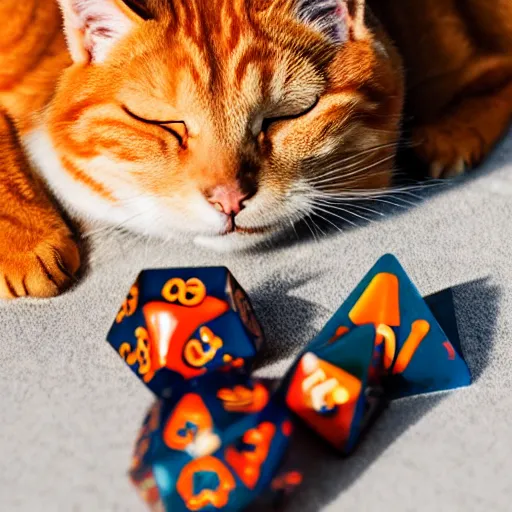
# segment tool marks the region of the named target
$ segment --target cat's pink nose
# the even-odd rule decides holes
[[[219,211],[229,215],[237,215],[244,207],[243,202],[249,198],[250,194],[245,193],[236,185],[221,185],[217,186],[207,193],[207,200]]]

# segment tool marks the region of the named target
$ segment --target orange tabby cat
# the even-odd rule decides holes
[[[0,129],[0,297],[53,296],[69,283],[81,263],[76,244],[45,186],[72,214],[164,237],[189,233],[214,243],[244,244],[259,240],[308,215],[327,216],[326,205],[335,197],[347,198],[390,185],[404,97],[401,59],[363,0],[46,0],[1,0],[0,13]],[[415,131],[419,153],[432,163],[434,175],[453,173],[478,162],[502,134],[511,116],[512,66],[510,62],[512,5],[506,0],[493,1],[495,10],[487,8],[487,0],[446,1],[422,0],[374,0],[371,4],[404,55],[410,92],[408,105],[417,123]]]

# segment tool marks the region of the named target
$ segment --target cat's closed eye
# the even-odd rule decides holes
[[[139,116],[131,111],[127,106],[122,106],[123,110],[127,113],[129,117],[144,124],[157,126],[165,130],[176,138],[181,148],[185,149],[188,144],[188,130],[185,121],[177,120],[161,120],[149,119]]]
[[[261,132],[267,133],[270,127],[275,124],[281,122],[297,119],[306,115],[313,111],[318,104],[320,100],[320,96],[318,96],[311,105],[297,113],[295,113],[284,115],[280,115],[273,117],[267,117],[263,119],[261,126]]]

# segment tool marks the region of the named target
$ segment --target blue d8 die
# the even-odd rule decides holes
[[[211,372],[229,369],[248,372],[263,342],[263,333],[247,296],[227,268],[182,268],[184,269],[146,270],[141,273],[120,310],[107,337],[108,341],[146,385],[159,396],[166,397],[187,381],[202,377]]]

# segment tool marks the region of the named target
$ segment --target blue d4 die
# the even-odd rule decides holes
[[[453,306],[447,299],[447,294],[423,298],[396,258],[391,255],[384,255],[362,280],[316,338],[309,344],[311,350],[336,341],[355,328],[364,325],[373,325],[376,330],[375,346],[383,355],[383,369],[381,373],[386,382],[386,392],[391,399],[467,386],[471,383],[471,377],[459,343]],[[443,298],[443,313],[435,305]],[[445,330],[452,336],[449,340]]]

